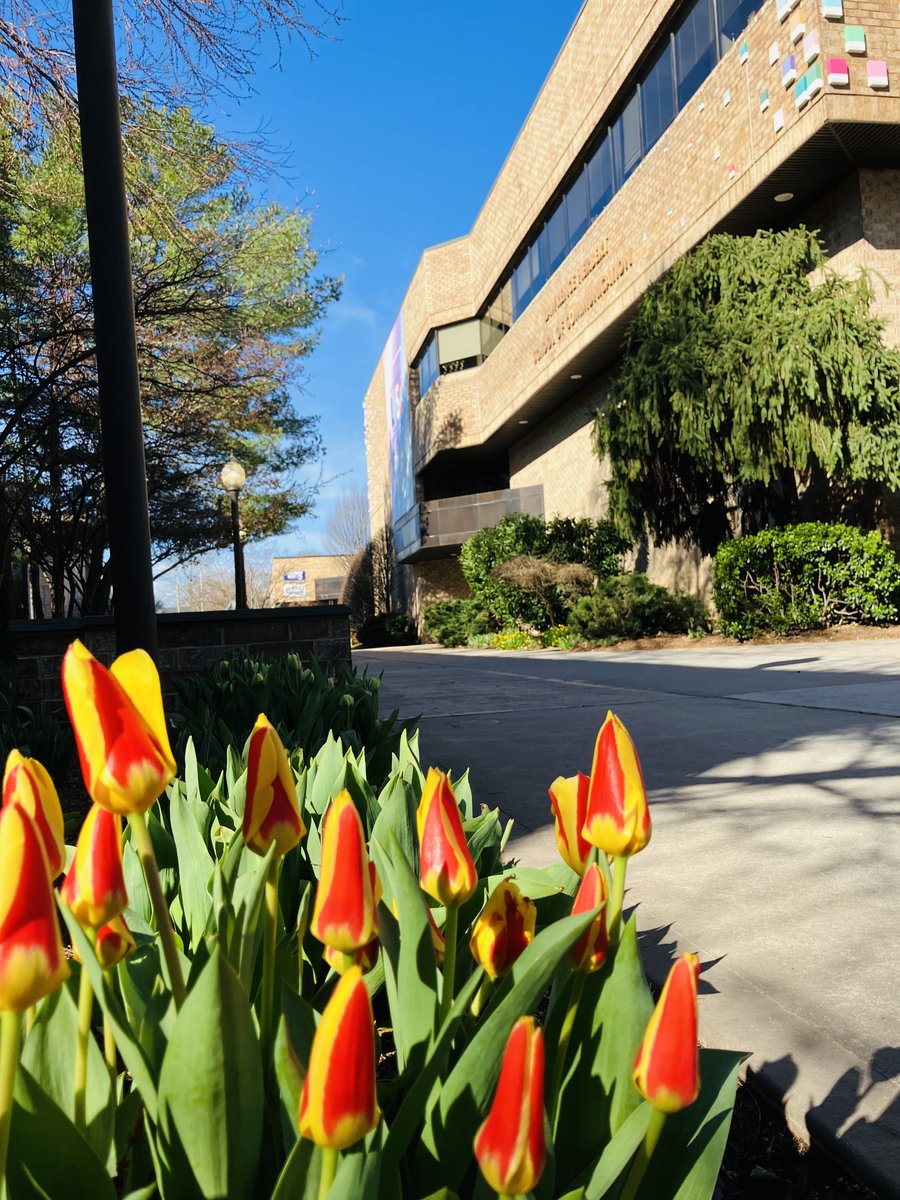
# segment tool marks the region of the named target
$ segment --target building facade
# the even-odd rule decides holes
[[[456,558],[463,540],[508,512],[600,517],[605,510],[604,469],[591,448],[592,423],[621,352],[622,335],[644,292],[681,256],[713,232],[745,233],[802,223],[820,231],[834,267],[849,274],[864,266],[885,280],[875,303],[892,343],[900,342],[900,14],[896,0],[647,0],[642,5],[586,0],[468,236],[425,250],[365,398],[365,424],[371,528],[391,535],[399,600],[417,617],[428,601],[466,594]],[[649,547],[645,561],[651,576],[685,591],[703,588],[704,565],[692,551]]]
[[[274,558],[272,562],[271,589],[271,602],[274,607],[287,607],[307,605],[338,604],[351,560],[343,555],[302,555],[298,556]]]

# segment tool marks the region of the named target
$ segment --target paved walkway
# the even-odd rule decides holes
[[[620,715],[635,739],[651,794],[654,834],[650,845],[630,866],[628,902],[639,904],[638,920],[653,975],[663,975],[675,950],[695,949],[704,963],[701,1028],[704,1043],[753,1051],[750,1067],[783,1099],[792,1126],[854,1163],[887,1198],[900,1195],[900,640],[622,653],[446,651],[424,647],[356,653],[355,664],[384,672],[383,705],[420,715],[422,760],[459,771],[470,765],[475,798],[517,819],[512,853],[537,866],[557,858],[546,788],[555,775],[590,769],[594,737],[609,707]]]

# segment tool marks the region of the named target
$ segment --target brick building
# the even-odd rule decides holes
[[[597,517],[604,512],[604,470],[591,449],[592,418],[620,354],[622,333],[642,294],[675,260],[712,232],[744,233],[802,223],[820,230],[835,268],[848,273],[863,265],[887,281],[876,302],[891,341],[900,342],[900,14],[896,0],[648,0],[641,4],[586,0],[468,236],[425,250],[366,395],[365,419],[372,531],[392,530],[400,599],[415,616],[432,599],[466,594],[455,555],[464,538],[510,511]],[[654,578],[686,590],[703,587],[705,566],[694,553],[649,547],[648,570]]]
[[[309,605],[336,604],[339,599],[351,560],[347,556],[335,555],[303,555],[299,556],[274,558],[272,564],[271,589],[272,605],[278,607]]]

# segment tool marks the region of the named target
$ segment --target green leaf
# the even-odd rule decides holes
[[[214,867],[214,862],[207,848],[206,840],[201,830],[204,817],[210,812],[204,803],[190,800],[182,794],[180,786],[175,785],[169,789],[169,813],[174,840],[177,850],[179,877],[179,891],[190,944],[196,946],[208,927],[212,911],[212,900],[208,886]]]
[[[318,1189],[321,1161],[321,1156],[312,1142],[304,1138],[299,1137],[282,1170],[269,1200],[318,1200]]]
[[[40,1087],[26,1068],[20,1064],[15,1085],[6,1178],[8,1200],[34,1200],[38,1197],[48,1200],[115,1200],[116,1194],[111,1180],[103,1164],[66,1115]]]
[[[620,1177],[633,1158],[644,1137],[653,1113],[652,1106],[643,1101],[630,1115],[606,1145],[590,1175],[589,1181],[584,1188],[576,1190],[583,1193],[585,1200],[602,1200]]]
[[[166,1198],[202,1196],[207,1200],[250,1200],[254,1193],[262,1134],[263,1084],[259,1046],[248,998],[230,965],[217,946],[179,1013],[165,1055],[159,1081],[160,1141],[172,1174],[166,1182]]]
[[[401,774],[394,774],[378,797],[380,811],[372,830],[371,841],[385,847],[391,846],[390,833],[395,837],[406,860],[415,875],[418,870],[418,840],[415,818],[416,807],[410,786]]]

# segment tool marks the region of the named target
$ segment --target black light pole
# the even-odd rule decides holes
[[[230,498],[235,582],[235,610],[247,610],[247,602],[242,541],[241,537],[238,499],[246,479],[245,471],[233,456],[222,469],[220,476],[221,481]]]
[[[117,653],[139,647],[155,654],[157,643],[145,463],[135,331],[128,218],[123,165],[112,0],[73,0],[74,39],[97,360],[100,421],[113,591]]]

